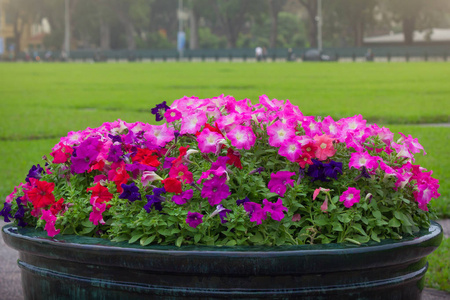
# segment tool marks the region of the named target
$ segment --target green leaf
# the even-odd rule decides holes
[[[356,230],[356,231],[364,236],[367,236],[366,232],[362,229],[361,225],[357,223],[357,224],[352,225],[351,227]]]
[[[345,238],[346,241],[359,245],[361,245],[361,243],[356,240],[349,238]]]
[[[150,236],[145,238],[144,236],[140,241],[141,246],[145,246],[149,244],[154,240],[156,236],[154,235]]]
[[[194,235],[194,242],[197,243],[199,242],[202,237],[202,234],[198,233]]]
[[[235,230],[245,232],[246,230],[246,229],[243,225],[239,225],[235,227]]]
[[[393,218],[389,221],[388,225],[391,227],[400,227],[401,224],[400,221],[395,218]]]
[[[373,211],[372,214],[377,220],[381,220],[382,216],[381,212],[377,210],[375,211]]]
[[[250,238],[249,240],[254,243],[260,243],[264,240],[263,239],[262,235],[258,232],[256,234],[251,237]]]
[[[334,222],[332,223],[333,227],[333,231],[343,231],[343,229],[342,225],[338,222]]]
[[[177,238],[175,245],[178,247],[180,247],[183,241],[184,237],[182,236],[181,236]]]
[[[235,246],[236,245],[236,241],[235,240],[231,240],[229,241],[224,245],[229,246]]]
[[[130,240],[127,242],[131,244],[135,242],[139,239],[145,234],[142,233],[140,234],[139,234],[132,236]]]
[[[371,236],[372,240],[377,241],[375,242],[380,242],[380,238],[379,240],[377,233],[373,232],[372,232]]]

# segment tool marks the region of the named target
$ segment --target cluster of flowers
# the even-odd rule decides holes
[[[28,211],[34,218],[45,220],[45,229],[50,237],[60,233],[63,216],[71,207],[73,199],[60,198],[64,190],[55,185],[67,185],[74,176],[83,175],[90,180],[82,189],[90,198],[91,211],[88,219],[95,225],[105,224],[104,213],[110,208],[111,198],[126,199],[130,204],[142,203],[142,208],[148,212],[162,210],[167,202],[189,207],[185,220],[190,227],[196,228],[204,221],[204,212],[211,211],[209,218],[219,214],[221,223],[227,222],[227,218],[233,209],[230,200],[237,206],[243,206],[251,222],[261,224],[269,217],[280,222],[291,208],[286,206],[283,198],[287,190],[301,183],[315,184],[314,192],[307,201],[314,201],[320,192],[331,193],[328,183],[339,180],[345,170],[358,169],[358,178],[394,178],[396,190],[409,188],[419,209],[427,211],[427,205],[431,199],[439,197],[437,180],[431,177],[432,173],[414,164],[414,154],[424,150],[415,138],[401,134],[400,139],[394,143],[394,135],[389,129],[367,124],[360,115],[335,121],[329,116],[323,119],[305,115],[288,101],[271,100],[265,95],[261,96],[258,104],[252,105],[249,99],[237,101],[232,96],[222,96],[209,99],[186,97],[174,101],[170,107],[164,102],[151,110],[157,121],[166,120],[163,125],[153,125],[139,122],[131,123],[119,121],[104,124],[98,128],[68,133],[52,150],[45,166],[33,166],[26,178],[26,182],[19,185],[7,198],[1,214],[8,223],[10,217],[16,219],[19,226],[25,226],[24,215]],[[230,189],[229,180],[243,169],[250,168],[246,174],[260,175],[267,168],[263,165],[256,167],[243,159],[262,145],[280,158],[284,156],[285,166],[276,166],[265,186],[269,191],[278,195],[278,200],[258,199],[248,194],[238,200],[235,189]],[[339,200],[347,209],[371,195],[349,184],[339,194]],[[209,206],[186,206],[194,200],[208,202]],[[323,212],[327,213],[330,197],[326,197],[320,207]],[[293,214],[292,222],[300,220],[300,214]],[[347,158],[336,152],[340,146]],[[46,181],[42,179],[44,175],[54,180]],[[293,165],[299,171],[291,172]]]

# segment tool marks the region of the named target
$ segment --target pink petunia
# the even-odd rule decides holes
[[[193,182],[193,175],[188,169],[188,167],[182,164],[180,164],[180,165],[172,167],[169,172],[169,176],[173,178],[177,178],[178,179],[186,184],[189,184]]]
[[[359,152],[351,153],[351,157],[349,163],[349,168],[353,167],[357,169],[361,169],[362,167],[366,167],[366,169],[371,170],[377,169],[378,167],[378,161],[382,159],[381,158],[376,156],[376,157],[372,156],[366,151],[364,152]]]
[[[295,131],[291,128],[285,124],[284,124],[280,121],[276,121],[275,123],[271,125],[267,128],[267,132],[269,136],[269,144],[274,147],[278,147],[282,145],[288,140],[295,136]]]
[[[182,115],[178,110],[174,109],[169,109],[164,113],[164,117],[165,117],[168,123],[173,122],[182,118]]]
[[[271,218],[276,221],[280,221],[284,218],[284,214],[283,211],[287,211],[288,209],[287,207],[283,206],[282,198],[278,198],[277,202],[273,203],[264,198],[263,202],[264,206],[263,211],[267,213],[270,213]]]
[[[151,125],[148,131],[146,132],[145,132],[144,136],[147,140],[160,147],[164,147],[167,143],[171,141],[175,138],[174,134],[175,130],[171,128],[168,128],[166,123],[162,124],[164,125]]]
[[[261,204],[256,203],[252,202],[246,202],[243,204],[245,210],[250,216],[250,221],[252,222],[256,222],[258,225],[262,224],[262,221],[267,219],[267,213],[262,209]]]
[[[332,157],[336,152],[335,147],[334,149],[333,143],[334,139],[333,138],[329,138],[326,134],[320,136],[318,135],[314,135],[314,140],[317,146],[316,153],[315,151],[316,158],[322,161],[327,159],[328,157]]]
[[[322,192],[329,192],[330,190],[331,189],[327,189],[320,187],[317,190],[316,188],[313,194],[313,200],[315,200],[319,193]]]
[[[344,206],[348,208],[352,207],[354,204],[359,202],[360,200],[360,190],[357,189],[352,187],[350,187],[340,196],[339,201],[342,202],[343,202]]]
[[[221,134],[214,132],[211,131],[207,128],[205,128],[200,134],[197,138],[198,146],[201,152],[204,153],[215,153],[220,146],[219,146],[219,142],[221,142],[225,141],[225,140]]]
[[[280,155],[285,157],[290,161],[295,162],[299,159],[302,154],[301,144],[299,143],[297,139],[293,138],[284,142],[280,147],[278,153]]]
[[[256,137],[251,128],[252,127],[242,126],[238,126],[234,127],[227,135],[228,138],[231,142],[232,146],[236,147],[238,149],[243,149],[250,150],[250,149],[254,144],[256,140]]]
[[[153,171],[143,171],[141,179],[143,186],[147,186],[150,182],[152,182],[156,180],[164,180],[160,176]]]
[[[45,221],[46,223],[44,229],[45,230],[47,231],[48,236],[52,237],[60,233],[60,229],[56,230],[55,225],[57,218],[58,217],[54,216],[50,210],[42,210],[42,214],[41,219]]]
[[[91,213],[90,212],[89,221],[90,221],[95,225],[101,224],[105,224],[102,213],[106,210],[107,203],[100,203],[96,201],[97,200],[91,198],[91,203],[93,207],[93,209]]]
[[[207,118],[205,112],[201,111],[194,112],[196,113],[191,112],[183,114],[181,127],[180,132],[182,134],[194,134],[198,132],[203,125],[207,122]]]

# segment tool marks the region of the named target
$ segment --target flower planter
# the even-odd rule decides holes
[[[401,241],[384,240],[379,243],[371,242],[358,246],[346,244],[336,244],[270,247],[204,247],[184,246],[180,247],[158,246],[142,247],[125,243],[114,243],[103,239],[66,235],[49,238],[45,232],[28,228],[20,229],[10,225],[3,227],[3,238],[9,246],[19,251],[19,265],[22,270],[24,294],[26,299],[151,299],[159,298],[170,299],[228,298],[315,299],[420,299],[428,264],[426,256],[438,247],[442,239],[442,227],[433,221],[431,227]]]

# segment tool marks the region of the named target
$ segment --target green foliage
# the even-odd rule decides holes
[[[425,282],[426,286],[450,292],[450,284],[449,280],[450,276],[450,238],[444,238],[439,248],[429,256],[428,255],[429,268],[425,278]]]

